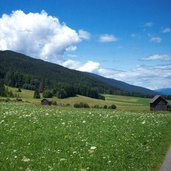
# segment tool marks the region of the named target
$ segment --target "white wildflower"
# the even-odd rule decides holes
[[[93,153],[96,149],[98,147],[92,146],[91,146],[89,150],[88,149],[89,153]]]
[[[22,160],[24,162],[29,162],[31,160],[25,156],[24,156]]]
[[[63,162],[61,161],[66,161],[66,159],[65,158],[61,158],[60,161]]]
[[[145,119],[142,123],[143,124],[147,123],[146,122]]]

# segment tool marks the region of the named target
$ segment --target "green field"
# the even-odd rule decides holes
[[[116,171],[152,171],[158,170],[160,166],[171,141],[171,113],[168,112],[164,113],[133,112],[114,110],[90,109],[84,109],[61,108],[54,106],[49,107],[25,103],[1,103],[0,104],[0,170],[5,171],[15,171],[24,170],[44,171],[49,170],[58,171]]]
[[[70,108],[71,107],[76,103],[82,102],[87,103],[92,107],[95,105],[97,105],[101,106],[114,104],[116,105],[118,110],[135,111],[149,111],[149,104],[150,100],[149,98],[145,98],[126,96],[110,95],[106,95],[105,93],[104,97],[105,95],[106,100],[99,100],[87,97],[81,96],[77,95],[79,96],[63,99],[59,99],[55,97],[54,97],[49,100],[55,101],[61,106],[63,105],[70,104]],[[17,95],[18,94],[23,100],[24,101],[30,102],[36,104],[40,104],[41,99],[33,99],[33,97],[34,91],[26,90],[22,89],[22,92],[18,93],[17,90],[17,88],[13,88],[9,87],[9,90],[12,90],[13,93]],[[12,99],[15,100],[15,99],[16,98]]]

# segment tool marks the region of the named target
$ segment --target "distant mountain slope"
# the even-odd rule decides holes
[[[155,90],[155,91],[165,95],[171,95],[171,88],[162,88],[164,89],[159,89]]]
[[[51,80],[55,82],[62,82],[72,84],[76,84],[97,88],[101,90],[106,90],[103,92],[110,92],[118,94],[127,95],[131,93],[135,93],[149,95],[154,95],[157,93],[153,91],[142,87],[140,87],[131,85],[118,80],[110,79],[104,77],[89,73],[82,72],[74,70],[69,69],[59,65],[44,61],[39,59],[35,59],[22,54],[11,51],[0,51],[0,77],[3,77],[7,72],[11,71],[15,71],[31,75],[31,76],[42,79],[47,79]]]
[[[8,51],[0,51],[0,77],[3,73],[4,75],[8,72],[11,71],[15,71],[30,75],[36,78],[45,79],[51,80],[55,82],[59,82],[72,84],[76,84],[97,88],[104,90],[111,90],[115,92],[122,93],[127,93],[122,90],[119,90],[119,89],[92,76],[86,73],[74,70],[69,69],[59,65],[44,61],[39,59],[35,59],[25,55],[11,51],[7,50]]]
[[[113,79],[103,77],[95,74],[90,74],[93,76],[98,79],[111,85],[120,89],[127,91],[127,92],[136,93],[146,94],[153,95],[157,94],[157,92],[151,90],[146,88],[141,87],[128,84],[124,82]]]

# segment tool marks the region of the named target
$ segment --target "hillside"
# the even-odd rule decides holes
[[[33,77],[30,79],[38,79],[39,81],[43,80],[47,80],[48,84],[48,86],[52,87],[57,83],[66,83],[72,85],[77,85],[91,87],[96,88],[99,90],[112,91],[116,93],[120,93],[125,94],[126,92],[101,81],[93,77],[86,73],[77,71],[76,70],[72,70],[59,65],[44,61],[39,59],[35,59],[25,55],[11,51],[0,51],[0,77],[3,78],[11,71],[18,72],[23,74],[27,74],[29,77]]]
[[[159,89],[155,90],[155,91],[165,95],[171,95],[171,88],[162,88],[164,89]]]
[[[44,61],[39,59],[35,59],[25,55],[11,51],[0,51],[0,78],[5,78],[8,73],[12,71],[13,72],[17,72],[28,75],[28,77],[31,77],[39,80],[39,82],[42,80],[47,80],[48,84],[48,86],[52,87],[57,83],[66,83],[72,85],[77,85],[91,87],[98,89],[99,92],[102,93],[121,94],[124,95],[140,95],[138,96],[145,95],[153,95],[156,93],[152,91],[141,87],[139,87],[130,85],[123,82],[111,79],[109,79],[99,76],[92,74],[87,73],[69,69],[59,65]]]

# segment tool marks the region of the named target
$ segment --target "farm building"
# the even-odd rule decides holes
[[[150,110],[153,111],[167,111],[167,106],[168,102],[160,95],[156,95],[150,102]]]
[[[16,100],[17,102],[22,101],[22,98],[17,97]]]
[[[53,103],[47,99],[42,99],[41,101],[41,105],[51,105]]]

